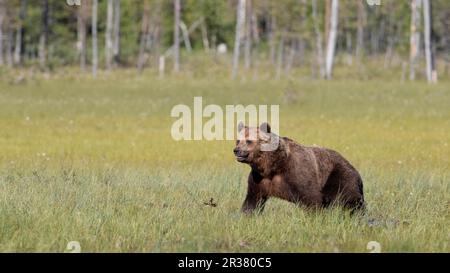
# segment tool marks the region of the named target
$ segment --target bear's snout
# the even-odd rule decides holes
[[[242,148],[237,147],[233,149],[233,151],[236,156],[240,156],[245,154],[249,154],[241,149]]]
[[[238,147],[235,147],[233,151],[238,161],[242,162],[246,160],[249,154],[248,151],[244,151]]]

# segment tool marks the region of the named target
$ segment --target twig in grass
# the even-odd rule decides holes
[[[215,203],[213,198],[210,198],[209,202],[204,202],[203,204],[207,206],[216,207],[217,205],[217,203]]]

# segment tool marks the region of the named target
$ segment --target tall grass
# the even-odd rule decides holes
[[[173,251],[261,251],[365,252],[368,241],[378,241],[383,251],[449,251],[450,102],[449,83],[444,81],[432,87],[422,83],[401,83],[397,81],[357,80],[338,79],[330,82],[294,78],[275,80],[257,78],[231,82],[226,76],[204,78],[192,77],[188,74],[170,75],[160,78],[152,74],[137,76],[133,71],[117,71],[95,80],[72,73],[51,75],[48,80],[39,75],[19,83],[3,80],[0,87],[0,251],[65,251],[68,241],[80,241],[82,251],[127,251],[150,252]],[[256,217],[244,217],[238,212],[246,190],[245,179],[250,168],[235,162],[232,153],[233,141],[174,141],[170,135],[171,124],[170,109],[180,103],[192,106],[194,96],[202,96],[204,104],[280,104],[280,132],[304,144],[326,146],[339,151],[359,169],[363,177],[368,210],[365,216],[353,217],[337,208],[310,213],[281,200],[270,199],[263,214]],[[212,197],[217,206],[205,205]]]

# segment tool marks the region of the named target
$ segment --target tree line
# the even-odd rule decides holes
[[[415,80],[422,56],[425,61],[424,73],[429,82],[436,82],[438,77],[436,60],[443,60],[446,72],[450,63],[449,50],[450,3],[446,0],[285,0],[278,1],[264,0],[138,0],[132,1],[110,0],[0,0],[0,66],[11,68],[15,67],[36,66],[45,71],[50,71],[59,66],[78,65],[83,72],[90,67],[94,76],[99,68],[109,70],[119,67],[135,67],[141,72],[149,66],[165,73],[167,61],[172,63],[174,73],[182,70],[183,55],[199,52],[207,55],[224,53],[230,47],[231,76],[235,79],[241,69],[250,70],[262,62],[270,63],[276,70],[276,76],[297,66],[310,65],[316,78],[332,78],[336,55],[342,56],[347,64],[362,65],[369,57],[384,58],[384,67],[388,68],[394,57],[399,56],[407,62],[409,79]]]

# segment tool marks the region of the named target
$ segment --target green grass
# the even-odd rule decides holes
[[[40,75],[29,77],[24,83],[14,84],[3,77],[0,90],[0,251],[45,251],[64,252],[69,241],[80,241],[82,252],[127,251],[137,252],[196,251],[220,252],[229,251],[334,252],[368,252],[366,246],[369,241],[378,241],[383,252],[450,252],[450,101],[449,82],[444,80],[433,86],[422,83],[401,83],[395,80],[351,80],[339,79],[329,82],[297,78],[270,80],[265,78],[231,81],[224,76],[198,77],[191,75],[168,76],[160,80],[152,73],[137,77],[133,71],[119,71],[92,81],[89,76],[72,73],[52,75],[49,80]],[[366,216],[354,217],[337,208],[315,212],[308,212],[282,200],[270,199],[262,216],[244,217],[238,212],[245,193],[248,167],[235,162],[232,152],[234,141],[173,141],[170,135],[171,124],[170,109],[179,102],[192,106],[194,96],[203,96],[203,104],[280,104],[280,132],[304,144],[326,146],[339,151],[357,167],[363,177],[368,210]],[[218,207],[203,205],[213,197]]]

